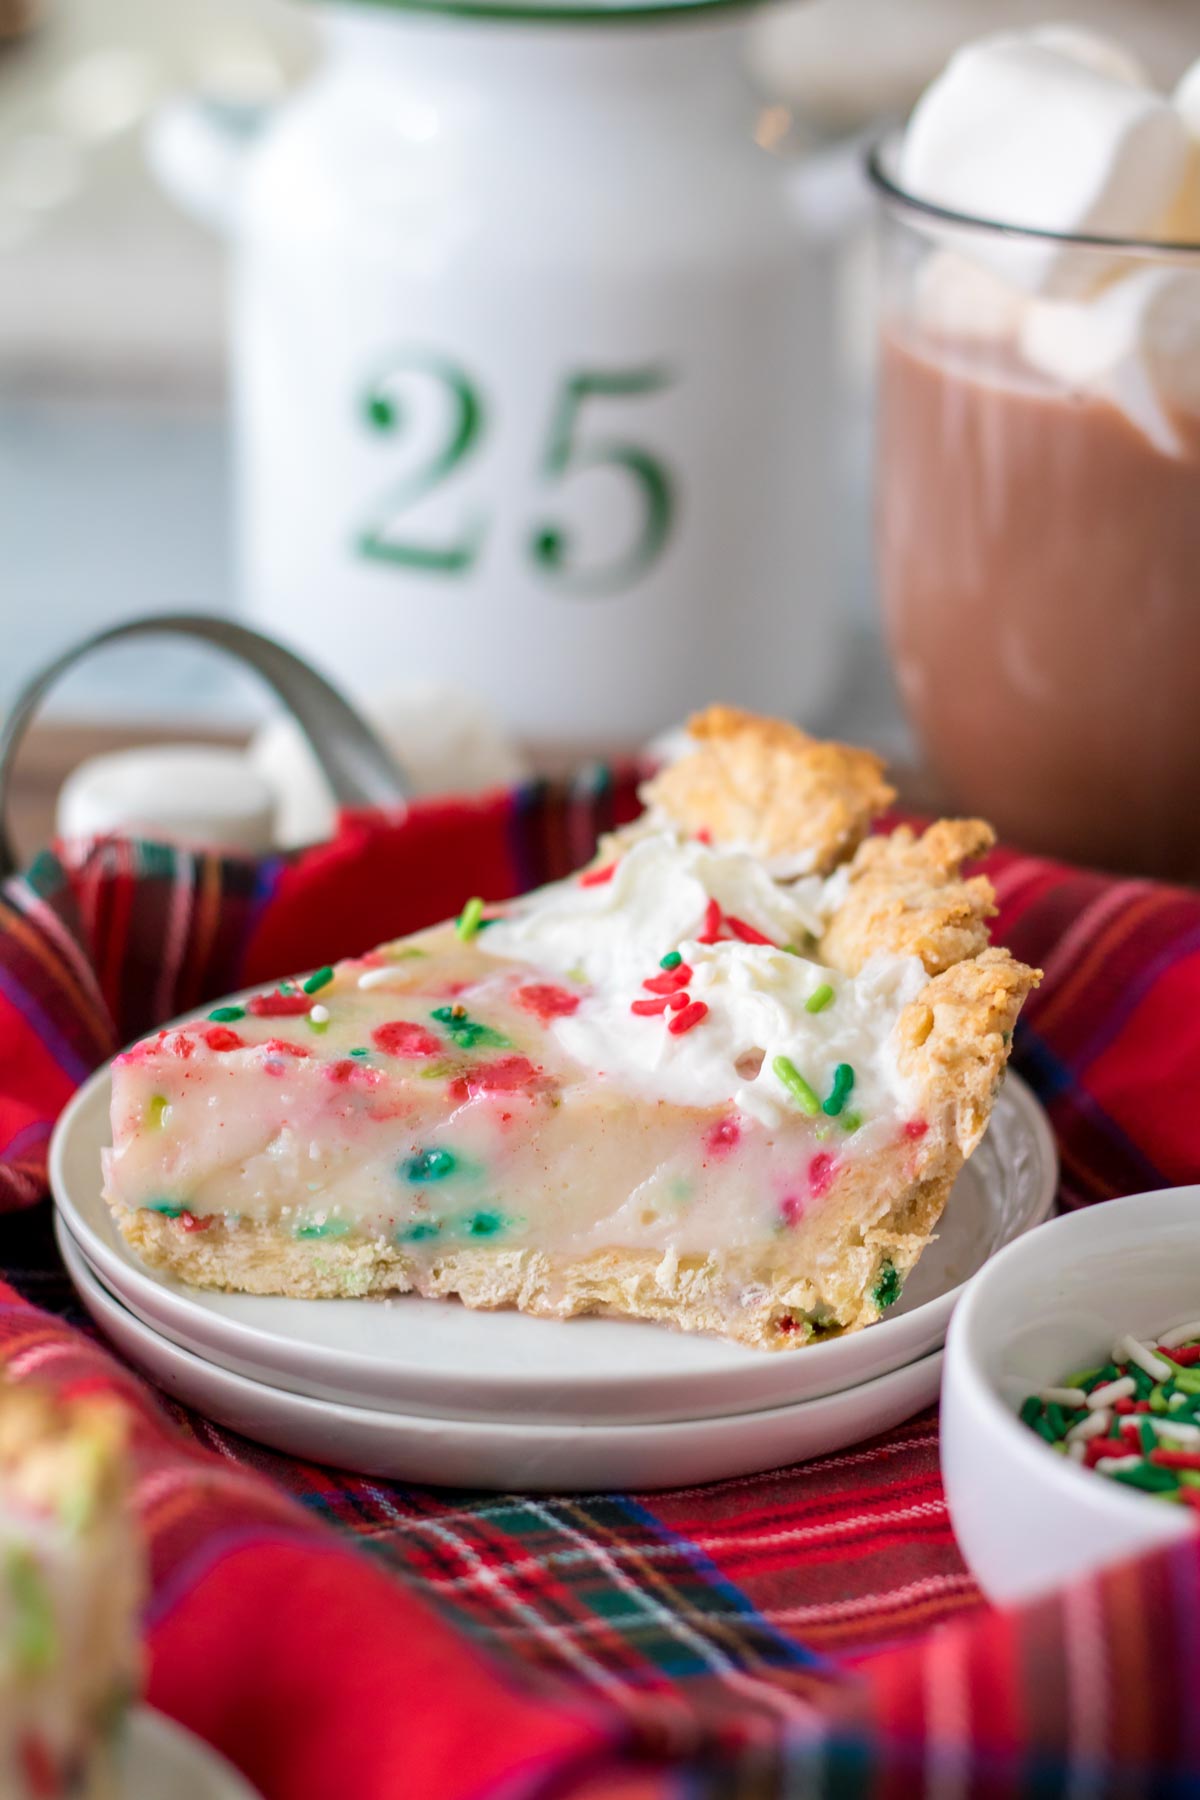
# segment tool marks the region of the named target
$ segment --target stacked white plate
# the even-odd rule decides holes
[[[142,1265],[115,1229],[101,1195],[100,1150],[108,1141],[109,1075],[102,1069],[76,1096],[59,1123],[50,1151],[59,1243],[84,1305],[120,1351],[165,1391],[244,1435],[292,1454],[376,1476],[465,1487],[553,1491],[663,1488],[715,1480],[805,1460],[884,1431],[937,1397],[944,1334],[961,1285],[998,1249],[1046,1217],[1053,1204],[1058,1169],[1052,1137],[1040,1107],[1024,1084],[1010,1074],[983,1144],[957,1183],[939,1232],[893,1310],[868,1330],[791,1353],[767,1354],[637,1323],[586,1318],[563,1324],[418,1299],[305,1301],[208,1292],[190,1288]]]

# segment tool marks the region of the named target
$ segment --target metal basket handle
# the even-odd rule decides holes
[[[0,880],[15,872],[17,864],[7,827],[9,782],[19,746],[46,693],[63,674],[96,649],[128,639],[164,635],[191,637],[227,652],[256,672],[295,718],[306,737],[339,806],[393,809],[404,805],[411,791],[405,776],[381,741],[338,691],[308,663],[276,641],[236,622],[202,615],[163,614],[126,622],[96,633],[59,656],[25,684],[0,728]]]

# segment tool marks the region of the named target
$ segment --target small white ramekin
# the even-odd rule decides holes
[[[1016,1417],[1023,1398],[1075,1370],[1108,1361],[1115,1339],[1127,1332],[1148,1340],[1175,1325],[1200,1318],[1200,1185],[1154,1192],[1093,1206],[1044,1224],[1006,1247],[971,1280],[950,1324],[942,1385],[941,1462],[951,1520],[965,1560],[989,1599],[1001,1604],[1024,1602],[1097,1568],[1179,1540],[1200,1527],[1200,1515],[1096,1475],[1055,1452]]]

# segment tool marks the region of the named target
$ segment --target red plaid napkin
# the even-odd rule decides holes
[[[556,1498],[454,1494],[374,1482],[274,1455],[161,1401],[70,1323],[71,1301],[39,1207],[1,1220],[0,1355],[15,1378],[120,1391],[136,1416],[137,1498],[154,1572],[147,1622],[151,1701],[219,1745],[272,1800],[450,1800],[718,1794],[1189,1794],[1200,1792],[1200,1725],[1189,1700],[1200,1685],[1200,1555],[1190,1545],[1110,1573],[1014,1615],[984,1609],[954,1547],[938,1480],[934,1416],[800,1469],[667,1494]],[[332,847],[256,865],[119,842],[76,847],[41,862],[0,894],[0,1198],[15,1210],[42,1194],[48,1129],[70,1090],[124,1039],[223,990],[346,953],[455,909],[469,890],[500,898],[580,862],[600,829],[634,811],[631,776],[595,774],[564,790],[539,785],[467,806],[420,805],[404,823],[352,818]],[[997,936],[1048,974],[1020,1030],[1016,1060],[1047,1106],[1059,1140],[1067,1206],[1197,1177],[1200,1160],[1200,896],[1143,882],[1117,881],[1003,853],[991,860],[1001,905]]]

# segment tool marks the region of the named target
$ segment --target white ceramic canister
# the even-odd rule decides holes
[[[755,102],[741,72],[741,10],[692,0],[670,6],[514,8],[495,0],[412,8],[397,0],[321,7],[326,57],[315,75],[238,154],[185,107],[162,119],[155,144],[159,173],[195,207],[226,219],[236,240],[233,330],[245,602],[255,622],[309,653],[354,693],[412,680],[450,682],[480,694],[526,741],[576,747],[636,742],[714,697],[818,722],[839,662],[832,587],[833,246],[809,172],[765,152],[754,140]]]

